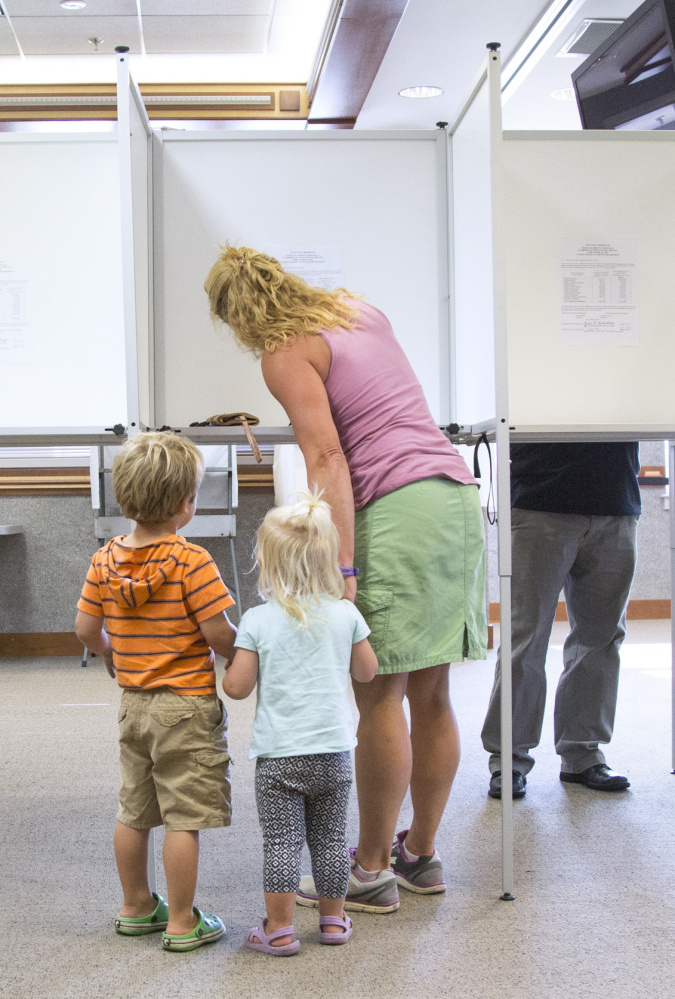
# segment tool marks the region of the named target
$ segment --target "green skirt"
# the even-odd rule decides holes
[[[411,483],[367,505],[355,515],[355,565],[360,568],[356,604],[371,629],[370,641],[379,661],[379,674],[408,672],[443,663],[486,658],[487,637],[483,519],[478,488],[438,477]]]

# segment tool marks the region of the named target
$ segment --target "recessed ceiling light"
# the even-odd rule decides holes
[[[432,86],[417,86],[403,89],[398,92],[399,96],[416,99],[436,97],[443,94],[443,90],[440,88]]]
[[[65,9],[70,10],[75,10],[84,8],[86,5],[86,0],[60,0],[60,6]]]
[[[562,101],[571,101],[575,100],[575,93],[573,88],[564,88],[552,92],[550,96],[554,99]]]

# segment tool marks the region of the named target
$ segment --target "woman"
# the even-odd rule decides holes
[[[384,314],[341,289],[328,293],[283,270],[278,261],[251,249],[226,246],[204,283],[213,316],[230,326],[240,344],[260,357],[265,384],[287,412],[306,462],[309,485],[318,485],[329,504],[340,536],[340,564],[347,583],[346,596],[354,601],[372,629],[370,639],[379,661],[378,675],[369,683],[353,683],[360,716],[355,763],[361,829],[345,907],[357,911],[389,912],[399,907],[398,885],[422,894],[445,891],[442,867],[433,843],[460,759],[459,735],[449,696],[449,662],[485,657],[486,639],[482,516],[476,484],[458,453],[434,423],[421,388]],[[410,829],[395,833],[399,810],[409,786],[414,814]],[[316,905],[317,898],[311,879],[304,879],[298,901]],[[403,698],[408,697],[411,723],[409,732],[403,708]]]

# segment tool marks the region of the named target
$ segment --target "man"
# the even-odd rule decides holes
[[[563,651],[564,668],[557,687],[554,718],[555,749],[561,758],[561,781],[579,783],[596,791],[624,791],[630,786],[627,778],[610,770],[599,745],[611,741],[615,714],[621,645],[625,636],[626,607],[635,568],[637,522],[640,510],[638,443],[559,443],[511,445],[512,555],[513,798],[524,797],[527,777],[535,762],[529,751],[540,742],[546,693],[545,665],[548,645],[560,593],[564,589],[570,628]],[[501,668],[498,657],[494,686],[482,732],[483,747],[489,752],[491,777],[488,795],[501,798],[500,712]]]

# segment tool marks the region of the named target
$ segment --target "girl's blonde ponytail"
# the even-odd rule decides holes
[[[323,594],[339,599],[344,596],[344,582],[338,563],[339,537],[331,517],[330,506],[315,493],[301,492],[299,501],[295,505],[274,508],[268,512],[258,532],[257,553],[260,566],[259,591],[263,599],[274,599],[289,616],[299,621],[301,627],[306,627],[312,604],[316,603]]]

